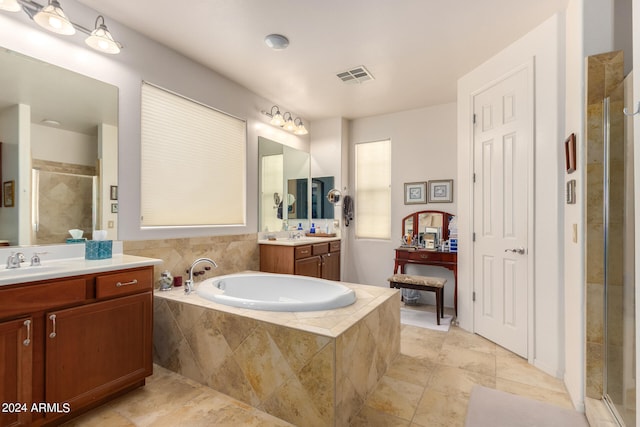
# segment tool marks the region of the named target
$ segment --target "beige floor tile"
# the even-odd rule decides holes
[[[385,376],[382,379],[372,394],[367,400],[366,405],[378,411],[383,412],[410,421],[413,416],[418,403],[421,397],[424,387]]]
[[[456,326],[452,326],[446,336],[445,341],[445,345],[477,351],[495,355],[497,345],[482,336],[465,331]]]
[[[433,390],[427,389],[424,393],[415,413],[412,424],[427,427],[448,427],[463,426],[465,421],[468,402],[467,398],[455,396],[450,396]]]
[[[432,373],[434,367],[434,363],[428,360],[419,359],[402,354],[400,354],[391,364],[385,376],[387,376],[414,384],[424,386],[426,385]]]
[[[439,392],[446,395],[469,399],[472,387],[476,384],[491,388],[495,388],[496,380],[494,376],[489,376],[470,371],[463,369],[441,365],[433,370],[434,372],[427,386],[428,389]]]
[[[574,409],[573,405],[567,393],[548,389],[549,388],[541,388],[501,378],[496,378],[496,389],[518,395],[531,398],[540,401],[544,402],[568,409]]]
[[[401,354],[419,359],[435,361],[436,360],[444,342],[447,333],[406,325],[402,325],[401,334]]]
[[[518,382],[532,386],[548,389],[562,393],[566,393],[566,389],[562,380],[554,377],[538,369],[534,366],[530,364],[524,359],[514,354],[502,350],[497,353],[496,358],[496,377]]]
[[[350,424],[351,427],[407,427],[411,424],[409,421],[394,416],[387,413],[378,411],[368,406],[364,406],[359,413]]]
[[[468,349],[450,345],[445,341],[437,359],[438,363],[446,366],[455,367],[490,376],[496,376],[496,357],[492,354]]]

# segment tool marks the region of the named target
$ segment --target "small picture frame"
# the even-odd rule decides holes
[[[114,185],[110,186],[110,200],[118,200],[118,186]]]
[[[404,183],[404,193],[405,195],[404,200],[404,204],[421,204],[426,203],[426,182],[413,182],[409,183]]]
[[[4,207],[14,207],[15,203],[15,180],[10,180],[12,181],[7,181],[3,183],[3,201]]]
[[[428,181],[427,203],[453,203],[453,179],[448,180],[432,180]]]
[[[566,171],[568,174],[573,173],[576,169],[576,138],[574,132],[565,140],[565,157]]]
[[[112,203],[111,206],[111,213],[118,213],[118,204],[116,203]]]

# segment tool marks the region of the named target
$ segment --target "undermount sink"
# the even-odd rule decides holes
[[[64,268],[64,264],[47,264],[49,265],[31,266],[29,265],[11,269],[7,268],[0,268],[0,277],[5,276],[13,276],[33,274],[48,273],[54,271],[59,270]]]

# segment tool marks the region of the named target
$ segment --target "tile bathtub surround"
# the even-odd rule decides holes
[[[186,296],[180,292],[158,292],[155,297],[154,318],[154,361],[160,365],[273,415],[297,425],[322,426],[347,425],[358,412],[398,354],[400,347],[399,292],[386,288],[347,284],[355,290],[358,298],[355,304],[341,309],[319,312],[283,313],[248,310],[225,306],[192,295]]]
[[[218,268],[209,271],[199,279],[249,270],[259,271],[259,249],[257,241],[257,234],[245,234],[241,235],[217,236],[190,238],[152,240],[130,241],[123,241],[124,252],[128,254],[162,259],[164,263],[155,269],[155,278],[156,288],[161,272],[168,270],[173,277],[183,276],[183,283],[187,276],[186,271],[196,258],[205,257],[213,259],[218,264]],[[195,269],[200,270],[204,266],[200,266]]]

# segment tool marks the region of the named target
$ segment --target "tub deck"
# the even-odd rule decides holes
[[[294,312],[274,312],[237,308],[216,303],[200,297],[196,294],[185,295],[180,288],[169,292],[156,292],[154,296],[154,362],[296,425],[321,426],[348,425],[399,352],[400,342],[400,295],[398,290],[357,284],[342,283],[356,292],[357,301],[351,306],[326,311]]]

